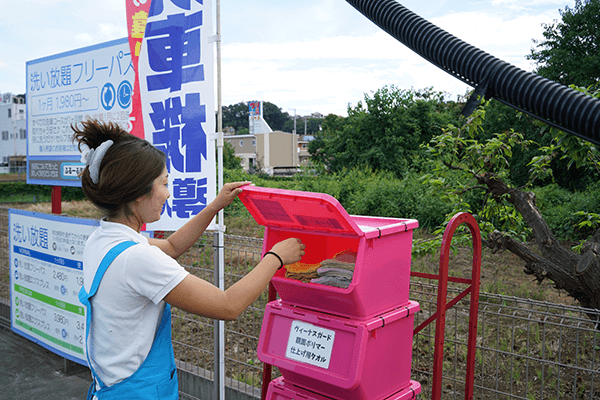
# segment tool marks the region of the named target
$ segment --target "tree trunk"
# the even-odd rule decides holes
[[[520,212],[528,226],[532,229],[535,243],[541,254],[537,254],[521,243],[497,231],[489,235],[487,244],[494,252],[505,248],[526,262],[525,273],[534,275],[539,282],[546,278],[550,279],[558,289],[563,289],[583,306],[587,308],[600,309],[600,229],[596,232],[594,236],[584,244],[580,255],[563,246],[555,237],[535,204],[535,198],[534,194],[509,187],[494,174],[483,174],[474,176],[478,182],[488,188],[488,192],[499,201],[502,195],[508,195],[507,199]]]

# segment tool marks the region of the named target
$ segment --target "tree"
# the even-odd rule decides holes
[[[522,134],[525,140],[531,140],[543,147],[551,145],[553,137],[548,126],[542,124],[537,120],[495,100],[491,99],[485,108],[485,118],[482,123],[482,130],[478,140],[484,141],[492,138],[494,132],[504,132],[511,129]],[[554,182],[563,188],[571,190],[583,188],[590,184],[590,175],[583,170],[575,166],[567,167],[569,160],[556,158],[551,161],[550,166],[553,172],[552,179],[539,180],[537,184],[549,184]],[[517,144],[513,147],[509,174],[507,179],[518,187],[526,185],[530,178],[528,162],[533,158],[541,155],[539,148],[535,146],[523,147]]]
[[[248,129],[249,123],[249,115],[248,104],[244,102],[241,102],[236,104],[222,107],[222,121],[223,127],[233,127],[238,135],[239,131],[244,128]]]
[[[236,134],[241,134],[241,132],[248,132],[249,124],[249,111],[247,102],[241,102],[236,104],[222,107],[223,119],[223,126],[235,128]],[[263,108],[263,117],[265,120],[273,130],[283,130],[284,124],[291,119],[289,115],[290,114],[282,112],[282,110],[274,104],[266,101],[262,102]]]
[[[306,134],[309,135],[313,135],[317,133],[320,129],[324,119],[306,117],[302,117],[296,119],[296,133],[302,135]],[[291,118],[287,121],[285,123],[282,130],[285,132],[293,132],[294,128],[294,124],[293,117],[289,117]],[[304,131],[306,126],[306,132]]]
[[[282,131],[286,122],[290,120],[290,115],[286,112],[284,113],[281,108],[272,103],[266,101],[262,103],[263,105],[263,117],[265,120],[274,131]]]
[[[237,157],[235,154],[235,150],[233,146],[228,142],[224,142],[223,151],[223,168],[233,170],[242,170],[241,162],[241,158]]]
[[[600,0],[575,0],[575,7],[571,8],[567,6],[564,10],[560,10],[561,21],[556,20],[550,24],[543,24],[544,30],[544,40],[539,41],[535,40],[536,48],[531,50],[531,54],[526,57],[537,64],[537,74],[563,84],[588,87],[600,83]]]
[[[483,122],[485,118],[485,107],[481,107],[459,127],[449,126],[442,135],[434,137],[427,149],[435,162],[434,172],[426,178],[430,184],[439,185],[439,193],[456,206],[450,216],[460,211],[475,213],[482,232],[488,237],[482,241],[493,251],[508,250],[525,261],[525,273],[532,275],[540,282],[549,278],[558,289],[563,289],[584,307],[600,309],[600,228],[573,250],[559,241],[537,207],[535,195],[530,190],[535,179],[552,177],[550,165],[554,158],[561,157],[569,161],[567,165],[582,168],[597,181],[600,176],[600,153],[595,146],[576,137],[553,129],[553,142],[548,146],[539,146],[540,155],[534,158],[529,164],[531,171],[530,181],[525,188],[516,187],[508,180],[514,146],[526,148],[538,146],[534,141],[524,139],[523,135],[510,129],[502,133],[496,133],[486,140],[481,140]],[[582,210],[579,214],[582,218],[581,227],[589,227],[600,222],[600,216]],[[481,192],[482,203],[475,208],[468,199],[478,198],[472,192]],[[534,251],[522,241],[530,237],[538,248],[538,252]],[[599,91],[594,96],[600,97]]]
[[[420,91],[400,89],[392,85],[378,90],[371,97],[365,94],[364,103],[360,102],[354,107],[348,107],[348,118],[328,115],[323,122],[322,129],[315,136],[316,140],[310,143],[309,148],[313,161],[320,162],[332,172],[338,172],[346,168],[361,167],[369,167],[376,171],[390,171],[400,178],[410,168],[415,166],[414,160],[418,158],[421,143],[426,143],[435,135],[442,132],[442,127],[457,119],[459,108],[452,103],[445,103],[443,94],[429,89]]]

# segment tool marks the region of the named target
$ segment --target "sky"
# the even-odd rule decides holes
[[[378,27],[344,0],[222,0],[220,4],[222,60],[221,90],[223,106],[255,100],[269,101],[291,115],[306,115],[316,112],[346,116],[348,107],[353,107],[382,87],[393,85],[404,90],[429,88],[446,93],[448,98],[454,100],[472,88],[428,62]],[[125,0],[0,0],[0,92],[26,93],[25,62],[128,36],[126,35]],[[406,0],[399,2],[406,8],[462,40],[524,70],[531,71],[535,68],[525,57],[534,45],[532,39],[543,39],[543,25],[560,18],[559,10],[574,6],[573,0]],[[213,21],[216,14],[216,0],[213,0]]]

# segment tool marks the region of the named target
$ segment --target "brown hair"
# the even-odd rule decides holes
[[[127,216],[131,215],[130,202],[150,193],[152,189],[153,181],[164,171],[166,155],[147,141],[130,134],[115,123],[90,119],[80,123],[82,127],[70,125],[74,132],[73,141],[78,143],[80,152],[82,143],[91,149],[95,149],[108,139],[114,141],[102,159],[99,170],[99,177],[97,185],[92,180],[87,165],[81,175],[82,189],[87,198],[102,211],[109,218],[113,218],[124,212]]]

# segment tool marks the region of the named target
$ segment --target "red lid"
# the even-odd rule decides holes
[[[294,229],[363,236],[364,233],[335,198],[327,194],[249,186],[242,186],[242,193],[238,196],[248,210],[259,224],[264,226]]]

